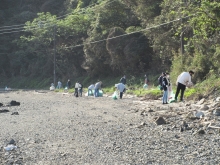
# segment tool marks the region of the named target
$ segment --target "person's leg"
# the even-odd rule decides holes
[[[181,85],[181,90],[180,101],[183,101],[184,92],[186,88],[186,86],[182,84]]]
[[[163,91],[162,103],[164,104],[166,102],[165,97],[165,91]]]
[[[77,91],[77,87],[76,89],[75,87],[74,96],[76,96]]]
[[[123,96],[123,92],[120,92],[120,98],[121,100]]]
[[[165,98],[164,102],[167,103],[168,103],[168,90],[166,90],[165,93]]]
[[[177,100],[181,87],[181,85],[182,84],[178,83],[176,92],[175,96],[175,100]]]
[[[78,92],[78,88],[76,88],[76,94],[77,98],[79,94]]]
[[[98,92],[98,89],[95,89],[95,97],[98,97],[98,94],[97,96]]]

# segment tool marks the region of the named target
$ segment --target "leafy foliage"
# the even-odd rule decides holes
[[[220,33],[219,35],[220,6],[219,2],[208,0],[202,1],[198,0],[188,1],[183,0],[179,1],[167,0],[101,0],[33,0],[25,1],[19,0],[15,2],[11,0],[2,0],[0,8],[0,25],[1,44],[0,49],[1,53],[0,72],[1,76],[6,77],[38,77],[52,80],[55,61],[56,77],[63,81],[69,78],[84,76],[92,77],[109,76],[118,76],[123,74],[136,75],[147,73],[154,74],[163,71],[169,71],[174,79],[180,72],[192,69],[196,72],[194,79],[195,82],[201,82],[213,75],[219,76],[220,58]],[[15,24],[19,25],[14,27]]]

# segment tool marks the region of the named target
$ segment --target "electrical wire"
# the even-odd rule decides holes
[[[0,35],[3,34],[7,34],[14,33],[18,32],[25,31],[25,30],[23,26],[27,24],[19,24],[21,25],[16,25],[6,26],[0,27],[0,32],[4,32],[2,33],[0,33]],[[81,12],[85,12],[81,10],[84,10],[88,8],[94,9],[93,8],[97,7],[96,3],[91,5],[90,5],[84,8],[82,8],[78,11],[73,12],[57,17],[57,20],[59,20],[69,15],[78,13],[80,14]],[[110,3],[106,3],[109,1],[106,1],[106,2],[99,5],[97,6],[101,6],[105,4],[110,4],[114,2],[116,0],[112,0]],[[44,23],[42,25],[46,24],[50,21],[43,21],[40,23]],[[9,30],[19,30],[17,31],[11,31]],[[33,28],[33,30],[35,29],[37,28]],[[13,27],[11,28],[10,28],[8,27]],[[21,26],[23,27],[18,27]],[[10,32],[6,32],[9,31],[10,31]],[[38,26],[37,24],[36,26]],[[16,28],[12,28],[14,27]]]
[[[175,22],[180,21],[182,19],[191,17],[193,16],[186,16],[186,17],[175,19],[175,20],[164,23],[157,25],[147,28],[136,31],[129,33],[125,33],[127,34],[120,35],[113,37],[109,38],[96,41],[94,41],[86,43],[73,46],[68,47],[64,47],[67,49],[71,48],[80,47],[85,45],[97,43],[105,41],[114,39],[126,36],[137,33],[148,30],[162,26]]]

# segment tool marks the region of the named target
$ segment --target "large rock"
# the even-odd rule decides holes
[[[12,100],[10,103],[11,106],[20,106],[20,102],[19,102]]]
[[[6,113],[10,111],[6,109],[2,109],[1,111],[0,109],[0,113]]]
[[[204,113],[200,111],[195,113],[195,117],[200,118],[204,117]]]
[[[201,106],[200,109],[201,110],[208,110],[210,108],[205,104]]]
[[[163,117],[159,117],[155,119],[155,123],[158,125],[162,125],[167,123],[166,122]]]
[[[213,113],[215,116],[220,116],[220,108],[218,108],[214,110]]]
[[[198,105],[202,105],[205,101],[205,98],[202,99],[198,102],[197,103]]]

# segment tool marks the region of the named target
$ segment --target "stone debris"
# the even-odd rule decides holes
[[[196,104],[201,105],[205,102],[205,98],[202,99]]]
[[[208,110],[210,108],[205,104],[203,104],[200,108],[200,110]]]
[[[10,111],[6,109],[2,109],[1,111],[0,109],[0,113],[6,113]]]
[[[19,115],[19,113],[17,112],[12,112],[11,116],[12,115]]]
[[[195,117],[200,118],[204,117],[205,116],[203,112],[200,111],[195,113]]]
[[[155,123],[158,125],[162,125],[167,123],[166,122],[163,117],[158,117],[155,119]]]
[[[19,102],[12,100],[10,103],[11,106],[20,106],[20,102]]]
[[[220,116],[220,108],[218,108],[214,110],[213,113],[215,116]]]
[[[18,99],[26,104],[20,104],[20,107],[13,107],[9,106],[11,112],[22,112],[23,115],[14,117],[7,114],[2,114],[1,126],[0,149],[0,164],[15,164],[19,165],[26,164],[123,164],[219,164],[220,160],[219,153],[219,145],[220,141],[219,132],[220,131],[219,116],[214,115],[219,112],[220,104],[214,99],[205,99],[203,103],[199,104],[195,101],[186,101],[184,104],[179,102],[162,105],[161,100],[141,100],[135,97],[131,99],[126,98],[119,102],[112,101],[109,97],[95,99],[84,97],[77,99],[70,97],[60,97],[56,94],[49,92],[44,95],[34,95],[32,91],[31,96],[21,92],[20,96],[7,94],[1,101],[7,101],[11,98]],[[205,105],[209,106],[208,110],[200,110]],[[13,135],[13,139],[7,139]],[[202,115],[197,115],[202,112]],[[7,150],[3,147],[8,147]],[[14,148],[13,150],[8,150]]]
[[[205,131],[202,129],[200,129],[193,134],[201,134],[199,135],[204,134],[205,134]]]

